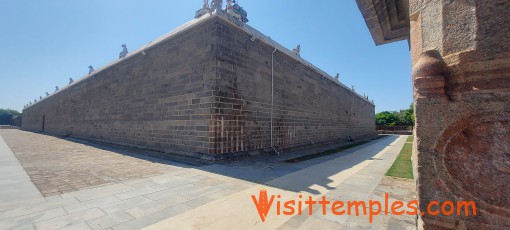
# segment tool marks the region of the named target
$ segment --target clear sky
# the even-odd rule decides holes
[[[88,73],[88,66],[92,65],[97,68],[118,58],[121,49],[120,45],[126,43],[129,50],[135,50],[193,18],[195,13],[203,4],[203,0],[143,0],[94,0],[80,1],[58,0],[43,1],[27,0],[0,0],[0,30],[0,108],[9,108],[21,111],[24,105],[48,92],[53,93],[55,86],[63,87],[68,83],[68,78],[78,79]],[[408,108],[412,101],[410,55],[407,40],[382,46],[375,46],[370,34],[354,0],[297,1],[293,0],[238,0],[248,13],[249,24],[289,49],[301,43],[301,56],[333,76],[338,72],[343,83],[349,86],[354,85],[357,92],[365,93],[376,103],[376,112],[388,110],[398,110]]]

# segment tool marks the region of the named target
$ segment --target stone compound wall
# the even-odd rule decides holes
[[[226,21],[220,20],[217,24],[216,36],[218,40],[217,55],[218,66],[215,97],[218,108],[213,115],[212,120],[215,131],[212,153],[220,153],[255,149],[271,147],[271,112],[272,82],[272,64],[274,68],[274,87],[273,124],[274,128],[273,141],[275,147],[281,148],[335,141],[344,141],[348,135],[359,138],[375,135],[374,113],[374,105],[346,88],[341,86],[305,64],[299,61],[297,56],[292,57],[281,50],[275,51],[273,63],[272,53],[275,49],[271,43],[263,41],[261,37],[252,38],[252,34],[235,26]]]
[[[210,23],[202,23],[191,30],[186,30],[170,39],[159,43],[145,50],[145,55],[139,52],[105,69],[100,70],[24,110],[22,129],[34,131],[42,131],[43,116],[45,118],[44,133],[64,135],[160,151],[170,151],[180,153],[208,152],[208,147],[212,92],[212,80],[215,76],[214,71],[213,35],[214,25]]]
[[[345,87],[335,83],[328,77],[322,77],[321,72],[313,69],[286,52],[276,51],[272,62],[273,46],[259,39],[250,40],[251,34],[233,24],[223,16],[213,15],[197,23],[184,31],[145,50],[146,56],[141,53],[132,54],[127,59],[98,72],[70,86],[26,109],[23,114],[23,129],[41,132],[44,116],[44,132],[65,135],[176,154],[182,154],[211,159],[216,159],[242,152],[247,153],[271,147],[271,65],[274,64],[274,86],[273,141],[276,148],[281,150],[298,146],[345,140],[348,135],[358,139],[375,135],[374,118],[374,105]]]

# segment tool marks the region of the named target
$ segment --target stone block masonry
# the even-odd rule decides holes
[[[241,152],[251,154],[271,147],[271,111],[273,107],[273,146],[278,149],[343,140],[349,135],[355,138],[367,137],[375,134],[373,104],[317,69],[279,45],[272,57],[276,45],[260,37],[253,40],[254,30],[245,25],[241,28],[226,16],[213,14],[197,19],[175,33],[161,39],[140,51],[133,52],[125,59],[101,69],[79,81],[24,110],[22,129],[75,137],[174,154],[191,156],[214,160],[237,155]],[[274,100],[272,104],[272,75],[274,83]]]

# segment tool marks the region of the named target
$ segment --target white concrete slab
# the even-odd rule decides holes
[[[0,206],[8,206],[9,204],[20,203],[20,201],[45,201],[44,198],[32,182],[30,178],[11,150],[7,145],[2,137],[0,135],[0,202]]]

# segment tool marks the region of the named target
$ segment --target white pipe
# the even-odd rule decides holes
[[[273,127],[273,119],[274,101],[274,55],[277,50],[276,46],[273,40],[271,38],[271,42],[272,42],[275,49],[274,50],[272,53],[271,73],[271,123],[271,147],[277,154],[279,157],[280,153],[274,148]]]

